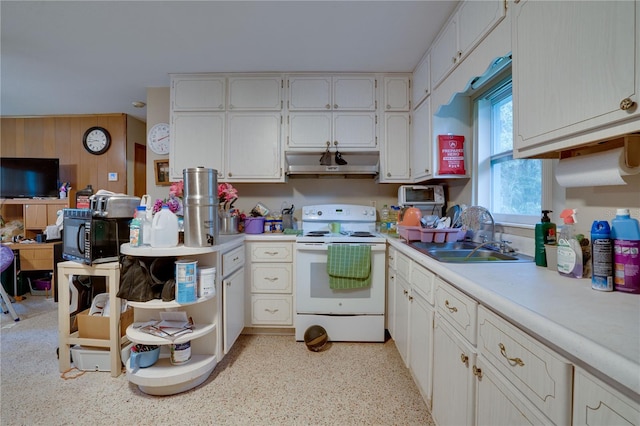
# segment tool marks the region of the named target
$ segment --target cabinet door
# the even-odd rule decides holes
[[[327,148],[327,143],[332,144],[332,114],[329,112],[296,112],[290,114],[288,118],[289,125],[288,148],[313,149],[315,150]]]
[[[638,87],[640,83],[638,23],[640,8],[637,2],[551,2],[523,1],[514,5],[512,25],[514,116],[514,155],[521,157],[565,149],[584,143],[638,130],[639,107],[623,110],[620,103],[627,98],[638,103]]]
[[[48,219],[47,212],[47,204],[24,204],[24,229],[40,229],[44,230],[46,228]]]
[[[281,93],[282,79],[279,75],[270,77],[237,77],[229,78],[229,102],[228,109],[233,111],[246,110],[282,110],[282,104]]]
[[[395,305],[395,328],[394,341],[400,355],[406,367],[409,367],[408,348],[409,320],[409,283],[396,274],[394,299]]]
[[[499,375],[489,364],[485,362],[482,356],[477,357],[477,366],[481,371],[481,377],[477,378],[476,401],[476,425],[481,426],[505,425],[516,426],[537,425],[550,424],[549,420],[538,410],[533,407],[525,400],[519,398],[519,392]]]
[[[203,76],[173,76],[171,84],[171,107],[172,111],[202,111],[225,110],[225,79],[221,77]]]
[[[395,325],[396,319],[395,306],[396,284],[396,271],[391,267],[388,268],[387,285],[386,311],[386,328],[389,332],[390,336],[395,340]]]
[[[411,177],[413,182],[420,182],[432,176],[432,157],[433,147],[431,129],[431,112],[430,97],[428,97],[419,107],[414,110],[412,122],[411,155]]]
[[[171,128],[170,168],[172,179],[183,179],[183,169],[196,167],[200,166],[217,170],[218,179],[224,179],[224,145],[225,113],[215,112],[176,112],[172,113]]]
[[[332,110],[331,87],[331,76],[290,76],[288,80],[288,107],[289,111],[309,110]]]
[[[250,113],[228,113],[228,135],[226,179],[230,181],[268,181],[277,182],[283,180],[280,141],[281,113]]]
[[[411,372],[423,396],[430,402],[431,399],[432,382],[431,384],[432,372],[433,332],[434,310],[421,296],[412,290],[410,314],[409,348],[410,352],[409,358]]]
[[[358,76],[337,76],[333,78],[333,106],[333,110],[346,111],[350,110],[355,111],[375,111],[377,107],[376,98],[376,81],[375,77]]]
[[[399,113],[384,113],[384,147],[381,159],[382,172],[380,178],[380,183],[397,182],[408,182],[410,178],[410,117],[409,113],[397,112]]]
[[[461,52],[459,52],[457,44],[457,22],[455,14],[440,34],[435,42],[431,45],[431,90],[435,89],[438,85],[449,73],[455,66],[461,56]]]
[[[491,0],[475,1],[465,1],[460,7],[457,13],[458,39],[458,49],[461,53],[462,58],[466,57],[482,40],[505,16],[506,12],[504,0]]]
[[[333,140],[332,145],[339,150],[345,148],[355,148],[374,149],[377,147],[376,128],[376,117],[375,113],[359,112],[349,112],[345,113],[333,113]]]
[[[58,205],[47,204],[47,225],[52,225],[56,223],[58,215],[58,211],[63,210],[61,209],[67,208],[67,205],[62,205],[58,204]]]
[[[434,331],[433,385],[432,414],[437,424],[442,425],[474,425],[474,412],[475,386],[473,378],[473,367],[476,363],[476,354],[473,348],[469,345],[451,329],[446,325],[440,316],[436,314]]]
[[[430,53],[428,52],[423,58],[416,68],[414,69],[413,74],[412,96],[413,108],[416,108],[426,97],[430,95]]]
[[[384,78],[384,111],[410,111],[410,85],[408,76],[389,76]]]
[[[590,425],[597,426],[620,425],[640,425],[640,402],[632,400],[589,374],[580,368],[576,368],[574,382],[573,425]]]
[[[222,283],[223,289],[223,308],[224,318],[223,322],[224,328],[224,353],[227,354],[244,328],[244,268],[241,268],[230,276],[224,279]]]

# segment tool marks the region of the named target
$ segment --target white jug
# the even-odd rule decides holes
[[[159,248],[174,247],[178,245],[178,218],[165,204],[159,212],[154,215],[151,230],[151,247]]]

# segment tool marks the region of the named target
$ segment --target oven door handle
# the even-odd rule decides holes
[[[325,243],[297,243],[295,248],[299,251],[312,252],[318,252],[322,251],[327,252],[329,244]],[[386,251],[386,243],[374,243],[370,244],[364,243],[345,243],[344,244],[355,245],[370,245],[372,252]],[[343,243],[330,243],[333,244],[343,244]]]

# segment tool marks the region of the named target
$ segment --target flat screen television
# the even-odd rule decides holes
[[[53,197],[58,198],[59,194],[59,185],[60,181],[59,174],[59,159],[55,158],[20,158],[2,157],[0,160],[0,198],[46,198]]]

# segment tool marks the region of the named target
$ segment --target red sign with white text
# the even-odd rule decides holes
[[[458,135],[438,135],[439,145],[439,174],[444,174],[465,175],[466,173],[464,159],[464,136]]]

